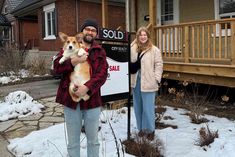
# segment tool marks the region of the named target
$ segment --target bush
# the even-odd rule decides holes
[[[160,148],[162,147],[162,143],[157,139],[156,141],[149,141],[145,136],[143,137],[139,137],[137,134],[135,138],[136,139],[131,139],[123,141],[122,144],[125,145],[125,151],[130,154],[135,155],[137,157],[163,157],[163,155],[161,155]]]
[[[4,49],[2,48],[0,52],[0,64],[1,62],[0,69],[0,74],[1,72],[12,71],[16,72],[18,71],[24,67],[24,65],[25,53],[18,50],[10,49]]]
[[[216,131],[211,131],[208,126],[207,124],[207,128],[203,127],[199,130],[200,139],[199,140],[197,144],[196,145],[202,146],[200,147],[211,145],[209,144],[213,143],[215,138],[218,138],[218,130]]]
[[[48,71],[46,59],[45,57],[33,57],[35,58],[31,59],[31,61],[27,63],[27,69],[29,69],[30,73],[34,75],[43,75],[49,73]]]

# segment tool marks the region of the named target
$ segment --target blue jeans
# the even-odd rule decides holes
[[[138,72],[137,80],[135,88],[132,88],[133,94],[133,103],[136,120],[137,125],[137,129],[140,131],[144,131],[150,133],[155,131],[155,100],[156,92],[141,92],[141,85],[140,80],[141,80],[140,76],[140,72]]]
[[[82,124],[84,124],[85,128],[86,135],[87,141],[87,157],[98,157],[99,155],[99,147],[100,145],[98,139],[98,135],[99,119],[101,111],[101,107],[99,107],[92,109],[84,110],[80,110],[79,104],[76,110],[66,107],[64,107],[64,111],[66,127],[67,131],[68,139],[67,151],[68,150],[69,157],[80,157],[80,137]]]

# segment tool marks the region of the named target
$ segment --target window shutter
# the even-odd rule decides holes
[[[55,14],[55,18],[54,16],[55,20],[54,27],[55,31],[55,35],[57,38],[58,34],[58,22],[57,9],[55,8],[54,10]]]
[[[41,22],[42,24],[42,38],[45,38],[45,15],[44,10],[41,14],[42,19],[41,17],[42,21]]]

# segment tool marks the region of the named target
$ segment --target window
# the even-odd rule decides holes
[[[215,6],[215,13],[216,19],[221,19],[234,18],[235,16],[235,0],[214,0]],[[219,31],[221,28],[222,32],[222,36],[225,36],[227,34],[229,37],[231,34],[231,32],[230,27],[231,29],[230,23],[223,23],[219,25],[218,23],[216,26],[216,36],[219,36]],[[225,29],[227,29],[227,32],[225,32]]]
[[[43,7],[43,11],[44,21],[43,19],[44,25],[44,33],[43,31],[44,35],[44,39],[47,40],[56,39],[56,19],[55,4],[53,3],[49,5]]]
[[[219,13],[220,19],[233,18],[235,17],[235,0],[219,0]],[[223,29],[225,29],[225,24],[222,24],[221,27]],[[231,27],[229,23],[228,22],[227,28],[230,29]]]
[[[161,23],[164,24],[169,21],[173,21],[173,14],[174,16],[173,11],[173,0],[161,0]]]
[[[219,0],[219,14],[224,14],[229,13],[230,14],[235,13],[235,0]]]
[[[8,6],[6,4],[4,7],[4,14],[7,14],[8,12]]]

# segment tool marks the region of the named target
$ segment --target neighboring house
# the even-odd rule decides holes
[[[132,32],[136,31],[138,27],[142,25],[149,26],[154,44],[155,44],[161,49],[164,62],[164,73],[163,77],[170,79],[185,81],[189,81],[231,87],[235,88],[235,7],[235,0],[155,0],[144,1],[140,0],[127,0],[128,8],[128,13],[130,22],[129,28]]]
[[[9,22],[5,16],[6,15],[0,14],[0,47],[5,47],[7,42],[9,41],[9,34],[11,26],[10,22]]]
[[[58,36],[58,32],[63,32],[69,35],[74,35],[80,32],[80,27],[85,18],[94,18],[98,20],[100,26],[102,27],[102,2],[104,1],[98,0],[25,0],[17,6],[11,13],[18,21],[18,25],[17,34],[19,34],[18,40],[19,48],[21,49],[27,44],[31,45],[31,48],[37,48],[40,52],[45,51],[45,52],[52,51],[58,52],[62,46],[62,44]],[[107,12],[104,13],[107,15],[107,27],[114,29],[118,28],[120,26],[125,29],[125,4],[124,0],[108,0],[107,3]]]
[[[0,3],[0,10],[1,14],[0,23],[0,36],[1,40],[5,47],[6,46],[12,46],[12,45],[15,41],[14,42],[15,37],[14,32],[14,24],[16,20],[10,13],[16,6],[20,4],[23,0],[17,0],[19,1],[13,0],[2,0]]]

